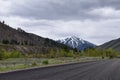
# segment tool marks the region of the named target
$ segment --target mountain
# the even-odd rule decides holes
[[[120,51],[120,38],[117,39],[113,40],[112,40],[103,44],[98,47],[98,48],[103,49],[107,49],[112,48],[113,50]]]
[[[50,39],[46,38],[44,38],[40,36],[30,33],[25,32],[25,31],[20,28],[16,29],[13,28],[8,25],[7,25],[4,23],[0,22],[0,49],[1,47],[9,51],[14,50],[21,51],[19,52],[26,53],[48,53],[48,50],[49,52],[51,48],[54,49],[65,49],[63,48],[73,49],[67,46],[62,44]]]
[[[61,40],[56,41],[60,43],[61,43],[73,48],[77,48],[79,50],[83,50],[87,48],[93,48],[97,46],[89,42],[79,38],[75,36],[73,36],[68,38]]]

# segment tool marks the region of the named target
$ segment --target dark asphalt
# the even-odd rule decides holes
[[[107,60],[101,61],[85,62],[72,64],[66,65],[57,66],[49,67],[39,68],[27,70],[18,71],[6,73],[1,73],[0,76],[0,80],[120,80],[120,60],[116,60],[118,59],[114,60]]]

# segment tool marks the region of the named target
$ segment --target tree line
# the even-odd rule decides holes
[[[47,51],[44,51],[47,53],[41,53],[43,52],[39,53],[30,53],[22,54],[21,52],[17,51],[9,51],[9,52],[3,49],[0,49],[0,60],[11,58],[22,58],[20,57],[25,58],[23,57],[27,58],[25,57],[30,58],[51,58],[66,57],[75,57],[73,58],[80,57],[101,57],[103,59],[106,57],[111,58],[109,59],[115,58],[119,58],[120,56],[120,52],[115,51],[111,48],[104,50],[98,49],[94,49],[90,48],[92,49],[87,49],[83,51],[75,50],[77,49],[72,50],[66,49],[51,48]]]
[[[10,40],[4,39],[2,40],[2,44],[6,44],[17,45],[27,45],[31,46],[34,45],[30,42],[26,41],[20,41],[20,42],[16,40],[12,40],[14,39]]]

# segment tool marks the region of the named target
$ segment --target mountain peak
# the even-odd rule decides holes
[[[71,36],[67,38],[75,39],[78,39],[80,37],[75,36]]]
[[[77,48],[79,50],[83,50],[90,47],[95,47],[95,45],[91,43],[80,38],[75,36],[71,36],[67,38],[62,40],[58,40],[58,42],[66,45],[73,48]]]
[[[79,39],[82,40],[81,38],[75,36],[71,36],[65,39],[77,40]]]
[[[79,38],[76,36],[70,36],[70,38]]]

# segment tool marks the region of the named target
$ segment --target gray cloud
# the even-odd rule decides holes
[[[97,17],[98,18],[99,16],[89,14],[87,13],[93,9],[95,9],[103,7],[111,7],[117,9],[119,9],[120,7],[120,1],[118,0],[91,0],[93,1],[87,0],[30,0],[32,1],[26,0],[22,0],[18,2],[18,1],[13,0],[12,4],[13,4],[11,8],[11,12],[9,12],[13,15],[25,17],[29,18],[42,19],[50,19],[55,20],[58,19],[67,20],[86,19],[90,19],[94,18],[93,19]]]

